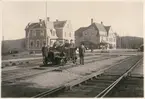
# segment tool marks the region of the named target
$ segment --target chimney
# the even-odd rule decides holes
[[[47,21],[50,21],[50,17],[47,17]]]
[[[103,22],[101,21],[102,26],[103,24]]]
[[[91,24],[93,24],[93,18],[91,18]]]
[[[58,22],[58,19],[56,19],[56,22]]]

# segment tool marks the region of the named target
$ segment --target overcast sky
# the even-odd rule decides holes
[[[51,1],[47,2],[47,16],[53,21],[57,19],[60,20],[70,20],[72,24],[73,28],[73,31],[81,27],[90,25],[91,21],[91,18],[93,18],[95,22],[99,23],[103,20],[104,25],[111,25],[114,32],[116,32],[121,36],[136,36],[143,37],[143,4],[140,2],[107,2],[91,1],[93,2],[86,1],[80,2],[70,1],[72,2],[61,1],[53,2]],[[46,16],[46,2],[42,1],[43,2],[37,1],[33,1],[29,2],[24,1],[20,2],[20,1],[14,2],[6,1],[8,2],[3,2],[3,15],[2,13],[3,19],[2,18],[3,24],[2,23],[3,28],[3,35],[5,40],[12,39],[17,39],[25,37],[25,30],[24,30],[26,26],[29,22],[34,22],[39,21],[39,18],[44,19]]]

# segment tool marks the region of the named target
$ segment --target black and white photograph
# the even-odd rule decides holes
[[[78,1],[74,0],[66,1],[61,0],[57,1],[47,0],[15,0],[1,0],[2,16],[1,58],[1,98],[144,98],[144,69],[143,65],[144,55],[144,51],[143,14],[144,2],[140,0],[130,1],[118,0],[112,1],[84,0]]]

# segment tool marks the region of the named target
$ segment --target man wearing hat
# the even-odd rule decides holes
[[[80,62],[81,65],[84,65],[84,59],[85,47],[83,43],[81,43],[79,48],[79,52]]]
[[[75,45],[72,39],[70,41],[70,57],[72,60],[74,64],[76,61],[76,50]]]
[[[45,42],[42,48],[42,54],[44,62],[44,64],[47,64],[47,60],[48,52],[48,48]]]

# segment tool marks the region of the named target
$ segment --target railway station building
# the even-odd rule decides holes
[[[99,49],[101,44],[105,44],[107,49],[116,49],[117,33],[113,32],[112,27],[110,26],[106,26],[102,23],[104,22],[99,23],[93,22],[93,19],[91,19],[91,24],[87,27],[81,27],[77,30],[75,32],[75,42],[77,46],[81,45],[79,44],[83,42],[87,48],[88,48],[92,47],[96,49],[97,49],[98,47]]]
[[[47,17],[47,20],[44,20],[40,19],[39,22],[32,23],[28,23],[28,24],[25,29],[25,33],[26,33],[25,37],[26,41],[26,47],[28,51],[33,52],[40,52],[43,45],[45,42],[48,46],[52,46],[54,42],[58,39],[62,40],[62,44],[64,41],[64,40],[68,40],[70,41],[71,39],[74,40],[74,34],[72,29],[71,22],[68,20],[60,21],[58,20],[54,21],[50,21],[50,19],[51,18]]]

